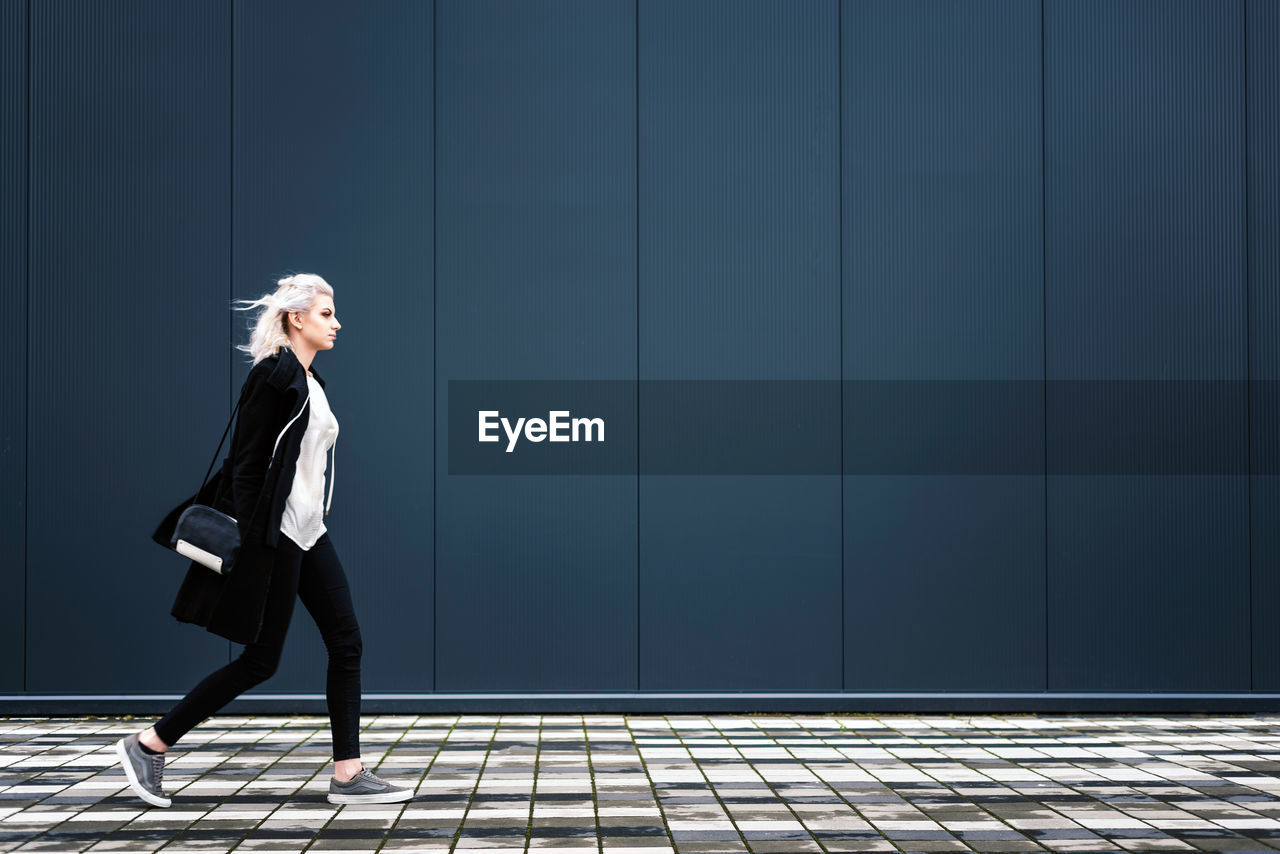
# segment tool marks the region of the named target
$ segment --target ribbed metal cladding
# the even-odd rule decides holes
[[[0,373],[0,583],[5,593],[0,599],[0,691],[20,691],[24,689],[26,543],[26,435],[27,199],[28,128],[27,117],[27,0],[8,0],[0,5],[0,126],[5,129],[0,135],[0,365],[4,366]]]
[[[519,4],[490,0],[442,0],[437,3],[437,365],[436,690],[525,690],[633,689],[636,684],[636,488],[634,476],[546,477],[449,475],[447,467],[448,382],[461,379],[635,379],[635,14],[632,0],[559,0]]]
[[[1280,477],[1280,337],[1280,197],[1276,194],[1280,183],[1280,4],[1271,0],[1247,0],[1247,132],[1248,264],[1251,406],[1250,444],[1252,453],[1251,510],[1253,640],[1253,690],[1270,691],[1280,690],[1280,621],[1275,618],[1280,597]]]
[[[146,0],[105,4],[51,1],[31,4],[31,158],[28,461],[28,691],[185,691],[197,677],[226,660],[226,642],[175,622],[168,613],[187,562],[153,544],[149,536],[165,512],[197,490],[226,418],[229,177],[229,7],[226,2]]]
[[[323,520],[348,578],[368,655],[362,664],[365,691],[423,691],[432,686],[433,396],[433,5],[415,0],[381,0],[358,7],[337,0],[237,3],[235,8],[233,281],[236,298],[253,299],[275,289],[277,279],[294,272],[318,273],[332,285],[340,330],[333,350],[317,353],[313,363],[326,382],[325,394],[340,426],[333,458],[332,510]],[[299,605],[277,673],[264,691],[324,692],[326,651]],[[237,352],[231,361],[232,389],[237,394],[250,366],[248,356]],[[247,342],[249,313],[239,311],[231,321],[234,341]]]
[[[638,7],[639,378],[640,459],[664,425],[687,415],[658,384],[670,380],[837,380],[839,376],[839,182],[838,11],[836,3],[641,0]],[[840,491],[836,476],[678,475],[640,477],[639,687],[643,690],[809,690],[840,689]],[[814,386],[828,397],[822,432],[834,472],[838,470],[839,415],[837,383]],[[745,433],[790,420],[784,412],[734,425]]]
[[[1047,456],[1050,469],[1083,447],[1133,441],[1134,455],[1152,447],[1172,447],[1173,469],[1209,449],[1228,455],[1226,470],[1203,475],[1050,476],[1048,487],[1048,688],[1052,690],[1249,690],[1249,583],[1246,395],[1244,95],[1244,10],[1241,2],[1190,0],[1157,3],[1109,0],[1045,0],[1045,43]],[[1108,400],[1102,380],[1137,380],[1131,400]],[[1069,397],[1063,381],[1073,381],[1084,398]]]
[[[1128,706],[1134,698],[1089,699],[1054,692],[1149,692],[1166,709],[1207,707],[1191,695],[1280,691],[1280,392],[1280,4],[1272,0],[856,0],[811,2],[618,0],[300,2],[8,0],[0,8],[0,290],[0,693],[120,695],[185,692],[236,648],[168,615],[185,563],[148,540],[160,515],[197,488],[248,367],[229,298],[259,296],[287,271],[317,271],[334,283],[343,330],[336,350],[318,357],[342,431],[331,529],[349,575],[366,639],[365,690],[380,692],[483,691],[576,691],[747,690],[1031,692],[966,702]],[[459,379],[613,379],[843,378],[843,489],[835,477],[449,476],[447,383]],[[889,455],[918,462],[937,449],[881,429],[878,448],[860,428],[890,421],[858,383],[1024,383],[1008,409],[947,394],[923,401],[924,422],[976,460],[995,434],[1011,436],[1018,476],[858,475]],[[263,691],[322,692],[324,647],[299,612],[279,675]],[[1100,458],[1134,473],[1062,473]],[[1043,454],[1048,481],[1025,463]]]
[[[942,444],[953,448],[958,461],[979,459],[989,434],[1013,435],[1038,473],[1042,456],[1043,410],[1038,381],[1043,378],[1041,68],[1039,3],[986,0],[947,3],[886,1],[846,3],[842,11],[843,117],[843,286],[844,450],[845,690],[1042,690],[1044,686],[1044,481],[1034,474],[864,474],[885,458],[918,459]],[[876,442],[863,427],[896,418],[893,401],[912,403],[902,429]]]

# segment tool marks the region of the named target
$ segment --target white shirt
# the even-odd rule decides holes
[[[291,490],[283,509],[281,531],[305,551],[310,549],[326,531],[322,518],[329,508],[324,499],[325,471],[328,462],[326,452],[335,446],[338,433],[338,424],[321,387],[314,377],[308,375],[309,398],[307,404],[311,409],[306,430],[302,440]],[[333,474],[332,468],[329,473],[329,505],[332,499]]]

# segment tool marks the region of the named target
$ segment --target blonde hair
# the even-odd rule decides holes
[[[258,306],[262,308],[250,322],[251,328],[249,345],[236,345],[236,349],[250,354],[255,365],[261,360],[278,352],[281,347],[292,348],[287,332],[288,314],[293,311],[308,312],[319,294],[334,296],[333,288],[320,276],[307,273],[297,273],[278,280],[277,290],[256,300],[234,300],[246,304],[243,308],[233,306],[233,310],[248,310]]]

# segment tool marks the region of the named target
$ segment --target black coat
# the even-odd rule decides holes
[[[223,576],[192,560],[170,612],[176,619],[206,627],[208,631],[245,645],[255,640],[260,630],[272,568],[281,530],[283,510],[292,486],[301,444],[311,414],[306,372],[290,348],[284,347],[253,365],[242,387],[238,414],[228,457],[200,491],[169,511],[151,538],[168,549],[179,514],[192,503],[206,504],[236,518],[242,542],[229,572]],[[325,382],[312,367],[312,374],[323,389]]]

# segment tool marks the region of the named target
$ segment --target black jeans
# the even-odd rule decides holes
[[[359,757],[360,669],[362,642],[345,573],[326,530],[310,550],[304,551],[282,532],[277,548],[259,637],[245,648],[238,658],[206,677],[155,724],[156,733],[165,744],[171,746],[183,735],[246,690],[268,679],[276,671],[296,600],[300,598],[320,630],[328,652],[326,688],[334,761]]]

